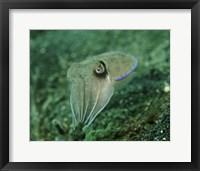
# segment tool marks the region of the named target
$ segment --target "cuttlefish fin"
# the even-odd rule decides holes
[[[128,71],[121,76],[116,78],[115,79],[115,90],[119,90],[120,89],[126,85],[131,82],[136,73],[134,72],[135,70],[138,66],[138,59],[137,57],[134,65],[129,71]]]
[[[138,66],[138,58],[136,58],[136,61],[134,66],[127,72],[123,75],[117,78],[115,78],[116,81],[120,81],[126,78],[127,78],[127,75],[128,77],[131,73],[135,72],[134,71]]]
[[[127,78],[122,81],[119,81],[115,83],[115,90],[117,91],[125,87],[126,86],[134,79],[135,75],[136,75],[138,74],[134,72],[132,73],[131,73],[126,77]]]

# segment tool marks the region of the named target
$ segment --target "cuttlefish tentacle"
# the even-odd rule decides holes
[[[82,124],[83,123],[86,115],[89,103],[89,98],[86,98],[86,93],[85,95],[86,91],[86,84],[84,84],[84,92],[83,90],[84,94],[84,107],[83,114],[81,120]]]
[[[96,87],[96,95],[95,93],[96,96],[95,101],[94,101],[92,109],[89,114],[87,118],[84,123],[86,124],[90,118],[97,104],[99,98],[100,90],[100,86],[97,82]]]
[[[98,91],[97,101],[96,102],[93,109],[90,114],[87,120],[86,119],[86,123],[88,123],[88,125],[92,122],[97,115],[101,112],[110,100],[110,99],[112,96],[114,92],[114,88],[111,84],[109,77],[110,76],[107,76],[106,81],[99,81],[99,87],[100,87]]]
[[[83,96],[82,86],[85,84],[80,80],[76,80],[73,84],[73,89],[71,89],[70,102],[72,110],[74,121],[76,123],[78,123],[81,118],[82,114],[83,107],[84,105],[83,106],[84,99],[83,101],[84,95]],[[75,102],[77,97],[79,97],[79,102],[78,100],[75,104],[74,102]]]
[[[110,100],[113,94],[115,89],[120,85],[126,82],[128,76],[137,68],[138,64],[138,59],[136,59],[132,56],[125,54],[117,52],[113,52],[111,53],[107,53],[90,58],[86,59],[86,60],[79,63],[76,63],[69,68],[68,72],[67,77],[71,84],[70,102],[72,110],[73,117],[73,121],[75,126],[80,123],[84,125],[90,125],[97,115],[103,110]],[[134,62],[135,66],[131,66]],[[123,75],[120,77],[118,76]]]

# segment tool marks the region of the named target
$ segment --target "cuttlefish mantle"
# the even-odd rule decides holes
[[[109,53],[105,53],[97,56],[91,57],[79,63],[74,63],[69,69],[67,74],[67,78],[71,85],[70,87],[71,91],[70,96],[70,103],[72,111],[73,117],[73,121],[75,126],[80,123],[84,125],[90,125],[95,118],[104,108],[110,100],[115,90],[126,85],[129,80],[131,80],[133,74],[138,65],[138,59],[130,55],[119,52],[111,52]]]

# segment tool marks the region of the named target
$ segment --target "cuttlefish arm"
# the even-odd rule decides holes
[[[126,77],[132,73],[136,68],[138,64],[138,60],[130,56],[124,54],[118,53],[105,53],[107,54],[100,55],[75,64],[70,67],[68,71],[67,77],[71,84],[70,102],[73,116],[74,125],[82,124],[85,125],[90,125],[97,115],[103,110],[110,100],[114,92],[115,86],[117,83],[116,82],[120,81],[120,83],[123,83]],[[131,67],[130,63],[135,61],[135,66]],[[121,61],[124,61],[123,65],[124,64],[126,67],[119,65],[123,63]],[[128,66],[129,70],[125,68]],[[118,76],[123,75],[120,77]]]

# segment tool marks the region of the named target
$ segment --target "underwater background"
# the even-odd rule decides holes
[[[30,140],[33,141],[124,141],[170,141],[170,30],[31,30],[30,33]],[[67,70],[74,62],[78,62],[84,60],[89,56],[93,56],[112,51],[118,51],[133,55],[139,59],[139,65],[132,81],[120,90],[115,93],[106,107],[100,112],[92,123],[87,127],[77,127],[74,129],[72,121],[72,115],[69,98],[70,93],[69,84],[67,80]]]

